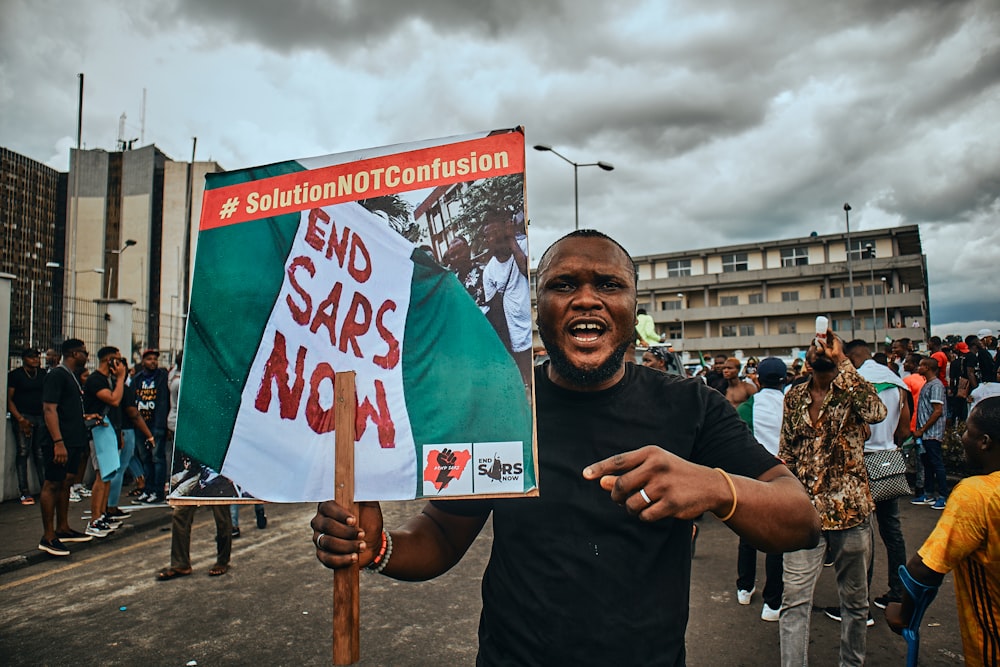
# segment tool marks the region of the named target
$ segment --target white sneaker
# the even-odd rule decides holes
[[[749,605],[752,597],[756,589],[754,588],[748,591],[741,589],[737,591],[738,603],[741,605]]]
[[[770,607],[765,603],[762,610],[761,617],[762,620],[770,622],[775,622],[779,621],[780,617],[780,609],[774,609]]]

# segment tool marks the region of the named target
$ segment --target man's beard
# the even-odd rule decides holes
[[[622,342],[602,364],[595,368],[587,370],[574,366],[560,348],[548,340],[543,327],[539,327],[539,335],[546,350],[553,367],[558,374],[575,386],[586,387],[600,384],[612,378],[621,368],[625,353],[631,343],[630,339]]]
[[[825,356],[817,356],[810,364],[815,371],[822,372],[826,372],[831,371],[837,368],[837,364],[832,360]]]

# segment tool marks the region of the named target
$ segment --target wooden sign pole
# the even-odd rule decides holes
[[[335,456],[335,501],[358,517],[358,510],[354,500],[355,397],[355,372],[336,373],[334,386],[336,451]],[[356,564],[350,567],[334,570],[333,633],[333,665],[352,665],[360,660],[359,568]]]

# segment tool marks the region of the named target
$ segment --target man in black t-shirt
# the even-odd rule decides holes
[[[71,528],[68,522],[69,489],[76,480],[76,472],[87,448],[89,436],[85,418],[99,416],[95,414],[84,415],[82,389],[78,377],[85,367],[89,354],[83,341],[76,339],[67,339],[62,346],[63,362],[46,374],[43,386],[43,415],[46,428],[42,430],[41,448],[45,462],[45,476],[40,501],[44,534],[38,545],[39,549],[55,556],[68,556],[70,552],[63,543],[90,541],[92,537]]]
[[[800,482],[757,442],[724,397],[698,381],[673,377],[624,361],[624,353],[634,336],[637,278],[632,260],[621,246],[600,232],[579,230],[558,241],[540,258],[537,283],[539,332],[551,359],[535,370],[539,481],[538,498],[433,502],[398,530],[385,531],[378,503],[361,503],[355,516],[332,501],[320,504],[312,525],[318,560],[328,567],[368,566],[399,580],[426,580],[445,572],[462,557],[493,512],[493,550],[484,578],[478,664],[683,664],[690,578],[691,520],[712,511],[749,542],[770,553],[815,546],[819,539],[820,520]]]
[[[28,458],[34,461],[40,487],[44,481],[44,460],[40,447],[40,431],[45,428],[42,413],[42,389],[46,373],[40,369],[40,355],[38,350],[29,349],[22,352],[22,367],[9,371],[7,385],[7,407],[10,414],[17,446],[16,461],[16,469],[20,494],[21,505],[34,505],[34,499],[30,492],[28,473]]]
[[[84,409],[88,412],[105,414],[121,450],[120,436],[122,419],[121,408],[125,385],[126,368],[117,347],[105,346],[98,351],[98,366],[89,376],[84,386]],[[91,496],[91,520],[85,532],[96,537],[104,537],[116,528],[118,519],[106,515],[111,480],[117,472],[120,461],[116,456],[114,470],[105,470],[101,465],[96,450],[96,442],[92,439],[91,444],[92,459],[97,473],[93,484]],[[99,426],[95,428],[110,428],[107,426]]]

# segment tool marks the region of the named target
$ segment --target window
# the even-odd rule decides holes
[[[835,332],[851,332],[853,327],[852,326],[850,317],[845,319],[838,319],[832,320],[831,325],[831,330]]]
[[[668,260],[667,265],[667,273],[668,277],[691,276],[691,259],[682,259],[680,260]]]
[[[782,302],[786,302],[799,301],[799,291],[781,291]]]
[[[848,288],[841,288],[831,287],[830,294],[832,298],[838,298],[850,295],[851,290]],[[865,293],[865,287],[861,285],[856,285],[854,288],[854,296],[863,296]]]
[[[808,250],[804,247],[795,247],[793,248],[785,248],[781,249],[781,263],[782,267],[788,267],[808,265]]]
[[[681,310],[681,300],[673,300],[671,301],[661,301],[661,310]]]
[[[865,287],[865,291],[867,296],[880,295],[883,293],[883,286],[882,282],[877,284],[870,284]]]
[[[755,325],[751,324],[743,324],[739,326],[739,335],[745,337],[755,336]]]
[[[719,306],[731,306],[738,305],[738,296],[733,295],[731,296],[719,296]]]
[[[748,271],[748,257],[747,253],[736,253],[732,254],[722,255],[722,260],[723,272],[729,273],[727,272]]]
[[[667,329],[667,338],[671,340],[682,340],[682,330],[681,326],[677,325],[669,325]]]
[[[722,325],[722,337],[736,337],[736,325]]]
[[[871,244],[873,252],[877,258],[877,252],[875,251],[876,243],[876,239],[852,239],[848,250],[852,261],[869,260],[871,256],[866,246]]]
[[[764,303],[763,297],[763,293],[751,293],[749,296],[749,304],[760,304]]]
[[[779,322],[778,327],[778,334],[793,334],[797,333],[797,329],[796,322],[792,321],[790,322]]]

